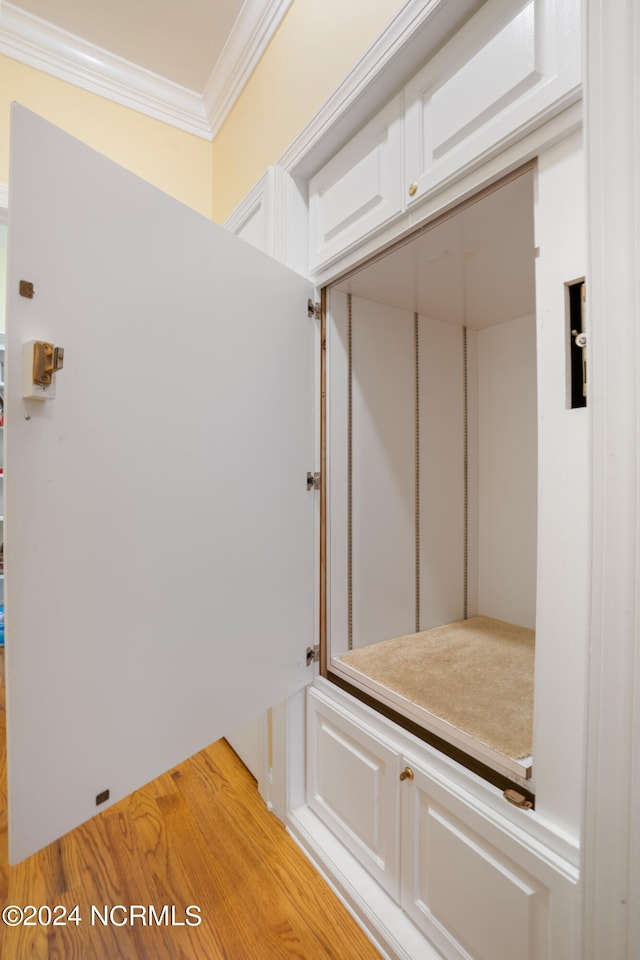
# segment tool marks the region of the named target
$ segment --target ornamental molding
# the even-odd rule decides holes
[[[202,93],[190,90],[136,65],[22,10],[10,3],[2,3],[0,10],[0,53],[36,69],[148,116],[210,141],[225,120],[293,0],[246,0],[222,53]]]

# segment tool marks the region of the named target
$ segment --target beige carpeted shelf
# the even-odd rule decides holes
[[[340,657],[341,661],[434,715],[441,718],[507,757],[518,760],[528,757],[532,754],[534,658],[535,631],[502,621],[480,616],[430,629],[423,632],[391,639],[355,649]]]

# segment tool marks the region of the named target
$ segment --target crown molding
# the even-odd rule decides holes
[[[247,0],[202,95],[163,78],[24,11],[7,2],[0,5],[0,53],[64,81],[207,140],[211,140],[226,118],[291,4],[292,0]]]
[[[213,138],[219,130],[289,9],[293,0],[246,0],[219,59],[210,76],[203,93],[203,102]]]
[[[162,78],[21,10],[8,3],[3,3],[0,9],[0,53],[110,100],[204,138],[210,139],[209,127],[200,96],[180,86]]]

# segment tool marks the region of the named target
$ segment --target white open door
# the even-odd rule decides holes
[[[313,641],[313,494],[306,491],[306,472],[313,469],[313,321],[306,317],[310,283],[19,106],[13,106],[9,210],[6,493],[6,633],[10,860],[16,863],[104,808],[95,801],[107,789],[112,803],[296,690],[311,678],[304,651]],[[23,344],[36,338],[64,348],[64,369],[56,374],[56,399],[22,399]],[[19,294],[22,280],[34,284],[33,299]]]

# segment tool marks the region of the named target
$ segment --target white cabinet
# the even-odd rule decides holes
[[[446,960],[562,960],[574,956],[577,901],[577,871],[558,837],[556,844],[533,812],[512,809],[496,789],[479,782],[386,721],[368,714],[367,708],[349,704],[345,694],[336,695],[317,684],[308,690],[308,805],[407,915]]]
[[[580,27],[579,4],[573,1],[554,4],[548,0],[531,0],[525,3],[490,0],[417,75],[405,88],[405,196],[409,205],[419,202],[473,164],[484,161],[579,97],[580,71]]]
[[[489,0],[406,84],[403,90],[311,178],[309,185],[309,269],[315,277],[326,277],[329,265],[351,266],[365,240],[373,240],[366,252],[374,252],[375,238],[385,245],[438,211],[426,203],[454,184],[461,185],[457,195],[442,201],[444,206],[470,192],[463,180],[505,150],[515,146],[581,98],[581,25],[579,0],[556,4],[551,0]],[[514,167],[533,156],[540,145],[528,144],[510,164]]]
[[[401,97],[397,96],[309,181],[310,247],[310,269],[316,271],[346,249],[377,230],[402,210],[402,148]]]

